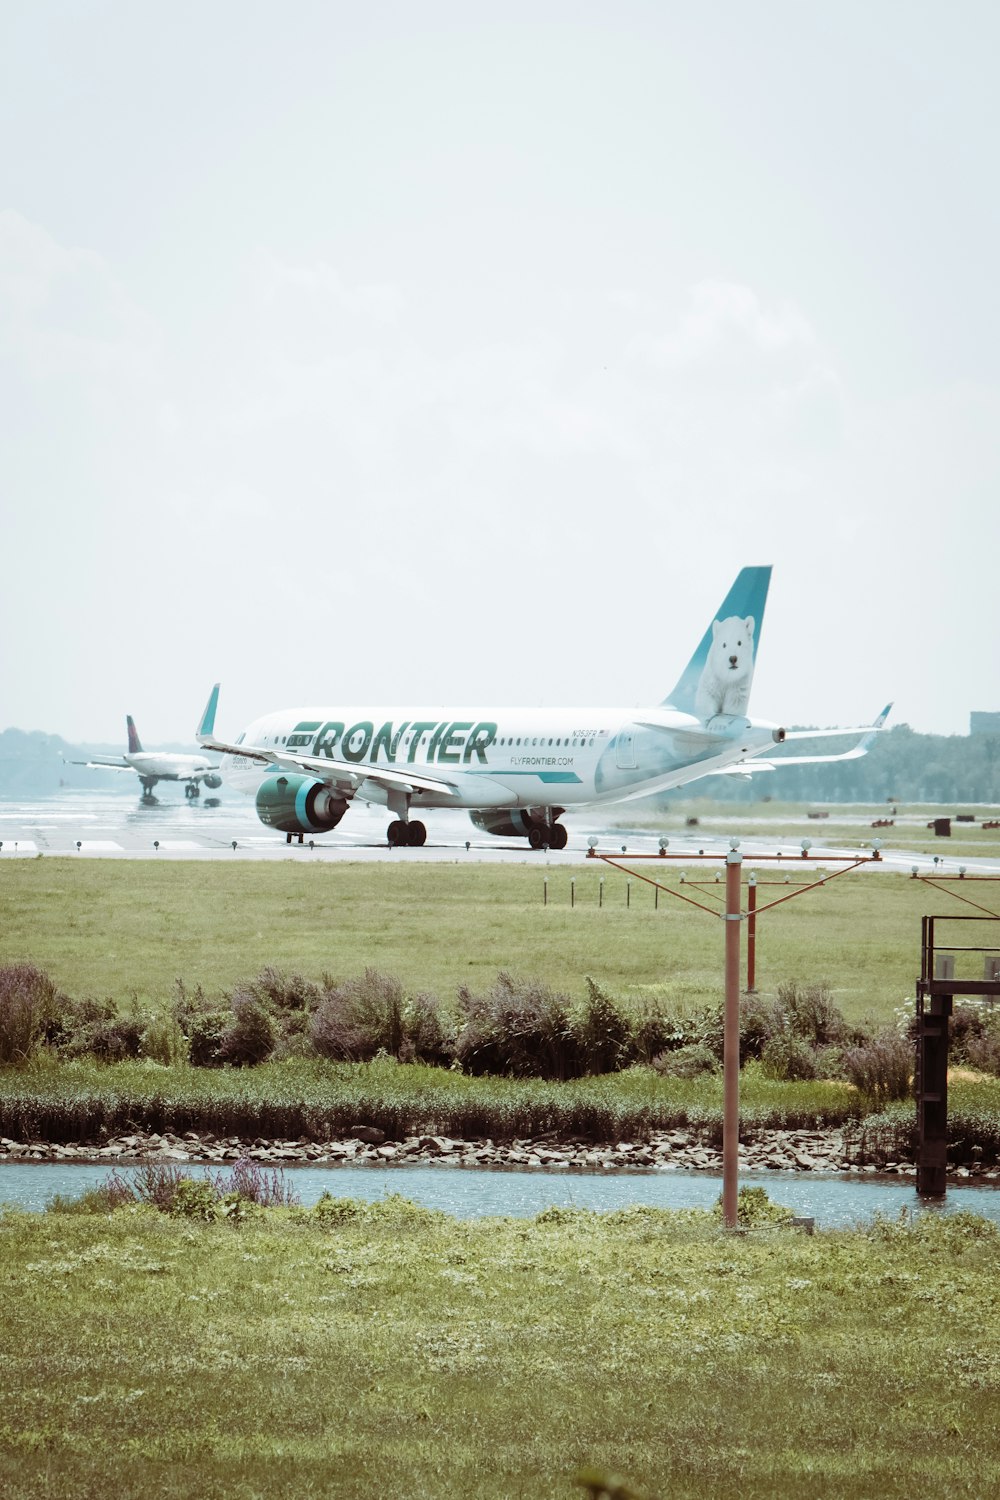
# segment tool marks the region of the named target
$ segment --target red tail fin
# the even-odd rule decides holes
[[[142,752],[142,746],[132,718],[129,714],[127,718],[128,742],[128,752],[131,754]]]

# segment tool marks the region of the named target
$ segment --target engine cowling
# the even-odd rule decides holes
[[[496,809],[476,809],[470,811],[470,820],[481,831],[500,837],[529,837],[533,828],[547,828],[545,808],[500,808]],[[553,808],[551,812],[554,818],[562,814],[564,808]]]
[[[348,808],[348,801],[324,783],[305,776],[283,774],[267,778],[261,783],[256,794],[256,811],[262,823],[281,832],[293,834],[330,831],[339,823]]]
[[[205,775],[202,779],[205,787],[212,790],[216,790],[222,786],[222,777],[214,773]]]

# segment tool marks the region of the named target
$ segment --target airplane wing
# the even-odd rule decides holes
[[[349,798],[355,795],[366,782],[391,791],[428,791],[445,796],[457,796],[455,784],[445,778],[390,768],[318,757],[223,741],[214,736],[214,721],[219,689],[216,683],[197,731],[198,744],[213,752],[245,758],[259,766],[273,765],[276,769],[308,775],[336,787]]]
[[[260,766],[271,764],[278,770],[307,775],[336,787],[347,796],[354,796],[366,782],[390,790],[422,790],[448,796],[458,795],[454,784],[442,778],[383,767],[290,753],[252,746],[230,744],[213,738],[200,741],[206,749],[242,757]]]
[[[88,768],[94,768],[130,771],[134,769],[128,762],[121,758],[113,758],[96,756],[84,761],[63,759],[65,764],[84,766]]]
[[[854,734],[862,735],[866,750],[874,741],[874,737],[884,726],[893,705],[889,702],[871,725],[864,726],[823,728],[786,731],[783,742],[824,737],[844,737]]]
[[[867,754],[877,735],[883,728],[892,707],[889,702],[871,725],[852,728],[832,728],[786,732],[784,741],[830,737],[843,737],[858,733],[861,737],[855,746],[845,751],[831,755],[778,756],[772,759],[753,758],[709,772],[715,775],[738,775],[749,776],[759,771],[776,771],[792,765],[827,763],[857,759]]]

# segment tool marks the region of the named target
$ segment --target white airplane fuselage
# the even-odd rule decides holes
[[[567,806],[623,800],[676,786],[774,746],[777,726],[735,717],[716,718],[708,728],[692,715],[662,710],[485,708],[423,710],[361,707],[339,709],[312,707],[275,712],[255,720],[238,741],[270,752],[350,764],[362,776],[371,768],[440,778],[441,789],[414,787],[411,806],[465,808]],[[275,763],[251,760],[242,755],[222,755],[222,778],[240,792],[252,793],[275,772]],[[363,800],[392,806],[393,791],[366,779]]]
[[[167,752],[144,752],[124,755],[123,760],[141,777],[153,777],[157,780],[188,780],[216,769],[210,761],[204,757]]]

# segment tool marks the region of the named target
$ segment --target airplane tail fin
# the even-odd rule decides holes
[[[661,705],[692,714],[706,721],[719,715],[746,716],[764,611],[772,570],[770,565],[743,568],[722,603],[675,687]]]
[[[200,744],[205,745],[213,742],[215,731],[215,721],[220,691],[220,682],[214,684],[196,731],[196,738]]]
[[[128,743],[128,752],[131,754],[142,753],[143,749],[132,717],[128,714],[127,719]]]

